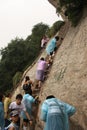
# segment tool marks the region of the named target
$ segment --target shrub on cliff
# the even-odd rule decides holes
[[[76,26],[81,18],[82,16],[84,7],[87,5],[87,1],[85,0],[58,0],[58,4],[57,11],[60,12],[64,13],[66,17],[67,15],[68,18],[71,22],[73,26]],[[65,12],[61,12],[64,11],[65,10]]]
[[[60,29],[62,25],[63,26],[65,22],[63,21],[56,21],[52,26],[51,28],[50,26],[48,33],[47,33],[49,37],[50,37],[54,36]]]

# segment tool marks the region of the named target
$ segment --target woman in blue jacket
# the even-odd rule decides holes
[[[4,130],[5,123],[4,116],[4,107],[3,102],[4,98],[3,94],[0,94],[0,130]]]
[[[57,44],[56,44],[59,39],[59,38],[60,37],[56,36],[53,38],[52,39],[48,44],[46,48],[46,51],[49,56],[51,56],[55,53],[57,46]]]
[[[45,130],[69,130],[69,123],[68,118],[74,114],[76,110],[75,107],[72,106],[59,100],[52,95],[50,95],[50,97],[49,95],[43,103],[41,109],[41,120],[45,122]]]

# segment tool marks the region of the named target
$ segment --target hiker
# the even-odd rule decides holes
[[[25,81],[23,85],[23,90],[25,87],[25,90],[27,86],[28,87],[30,92],[32,93],[32,88],[33,84],[32,79],[31,81],[29,76],[26,76],[25,79]]]
[[[10,114],[11,119],[11,123],[6,127],[5,128],[4,130],[19,130],[19,125],[18,127],[17,123],[19,119],[19,114],[17,110],[13,110]]]
[[[47,63],[43,57],[42,56],[38,62],[36,73],[36,80],[38,80],[38,88],[41,88],[41,82],[44,81],[44,73],[46,69],[47,65]]]
[[[4,116],[4,104],[3,106],[4,99],[4,95],[0,93],[0,130],[4,130],[5,123]]]
[[[29,121],[24,111],[22,111],[21,116],[23,119],[23,130],[27,130],[28,124],[30,121],[32,121],[32,104],[36,102],[34,101],[36,101],[38,97],[34,98],[33,98],[32,94],[29,89],[30,88],[24,88],[25,94],[23,96],[23,100],[22,101],[24,104],[26,108],[26,110],[30,116],[31,120],[30,119]],[[29,125],[29,127],[30,127],[30,126]]]
[[[10,118],[9,115],[9,106],[11,102],[11,93],[8,93],[5,98],[4,101],[4,110],[5,116],[4,114],[5,118],[5,126],[8,126],[10,122],[9,119]]]
[[[48,37],[44,35],[41,41],[41,47],[42,49],[46,47],[46,45],[49,40],[49,38]]]
[[[9,108],[11,111],[16,110],[19,112],[19,118],[20,116],[21,118],[21,112],[24,111],[29,121],[30,120],[31,120],[30,116],[27,111],[25,106],[22,102],[23,96],[21,94],[17,94],[16,97],[16,101],[12,102],[9,107]],[[19,119],[17,123],[19,127],[20,126],[21,127],[20,125],[20,117]],[[30,124],[32,124],[32,121],[30,121]]]
[[[74,114],[76,110],[75,107],[72,106],[68,104],[63,102],[56,98],[52,95],[48,95],[50,96],[47,96],[45,101],[43,103],[41,109],[41,120],[45,122],[45,130],[58,130],[56,129],[61,130],[69,130],[69,123],[68,118]]]
[[[57,41],[59,40],[59,36],[56,36],[53,38],[52,39],[47,46],[46,49],[47,54],[52,58],[55,54],[57,47]]]

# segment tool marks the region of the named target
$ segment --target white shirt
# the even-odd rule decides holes
[[[9,109],[14,109],[18,111],[20,116],[21,112],[22,111],[26,111],[25,105],[22,103],[19,105],[17,105],[16,101],[15,101],[11,103],[9,107]]]

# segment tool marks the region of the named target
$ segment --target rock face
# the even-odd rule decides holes
[[[86,10],[82,19],[78,26],[74,28],[72,27],[70,27],[63,41],[56,54],[54,58],[54,61],[50,72],[47,79],[42,86],[43,88],[42,97],[40,94],[41,103],[43,102],[47,95],[52,94],[56,96],[58,98],[70,104],[75,106],[77,110],[76,114],[71,118],[70,130],[87,130],[87,10]],[[27,73],[27,75],[29,75],[31,79],[33,79],[35,78],[36,68],[36,63]],[[42,128],[41,124],[38,124],[40,122],[38,121],[36,129],[37,130],[42,130]],[[21,88],[20,90],[21,85],[19,87],[13,96],[20,92]],[[46,52],[42,53],[42,56],[46,56]],[[40,111],[39,109],[38,116],[40,116]],[[40,105],[41,107],[41,104]]]
[[[51,3],[56,9],[57,12],[57,8],[59,4],[59,0],[48,0],[50,4]],[[67,20],[67,17],[65,17],[64,12],[65,12],[65,8],[62,8],[61,12],[60,13],[60,14],[64,20]]]
[[[47,0],[56,8],[58,1],[56,0]]]
[[[62,43],[62,44],[56,54],[54,60],[49,77],[45,83],[43,87],[43,97],[41,98],[42,100],[43,101],[47,95],[52,94],[56,96],[58,98],[75,106],[77,110],[76,114],[72,117],[71,130],[87,130],[87,13],[85,13],[85,16],[76,28],[70,27],[67,34]]]

